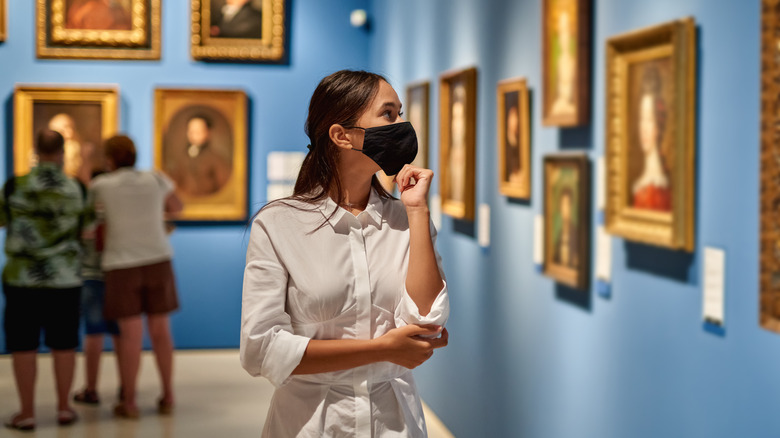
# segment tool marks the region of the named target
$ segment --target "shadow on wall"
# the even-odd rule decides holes
[[[689,253],[658,247],[633,242],[625,241],[625,246],[627,265],[628,268],[656,275],[683,283],[688,283],[689,279],[689,273],[695,258],[694,253]]]

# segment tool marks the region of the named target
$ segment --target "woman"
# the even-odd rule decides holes
[[[449,312],[447,292],[434,247],[435,232],[430,225],[427,195],[433,172],[408,165],[417,153],[416,136],[410,123],[401,120],[401,104],[394,90],[381,76],[367,72],[341,71],[324,78],[312,96],[305,130],[312,142],[291,197],[265,206],[253,220],[245,270],[242,310],[241,363],[250,374],[265,376],[277,387],[266,420],[263,436],[277,438],[298,436],[423,437],[427,434],[420,401],[410,370],[430,358],[435,348],[446,346],[448,335],[443,326]],[[382,188],[374,174],[381,169],[396,176],[401,200],[392,199]]]
[[[660,148],[664,133],[666,118],[666,107],[660,92],[661,87],[659,73],[656,68],[650,67],[645,72],[642,79],[642,93],[640,99],[638,130],[639,134],[640,147],[644,157],[642,172],[633,184],[633,207],[650,210],[671,211],[671,194],[669,180],[661,155]]]
[[[106,233],[102,262],[102,267],[105,274],[105,293],[104,318],[119,321],[121,399],[114,409],[114,414],[119,417],[135,419],[140,415],[135,398],[135,387],[140,364],[143,329],[142,315],[146,313],[146,321],[162,385],[162,394],[158,402],[158,413],[169,414],[173,411],[174,398],[172,386],[173,347],[168,314],[179,307],[171,261],[172,251],[165,232],[164,215],[178,213],[182,208],[181,202],[174,192],[173,182],[159,173],[145,172],[134,169],[136,154],[134,143],[127,136],[117,135],[105,141],[105,152],[110,173],[96,177],[89,191],[93,202],[103,206]]]

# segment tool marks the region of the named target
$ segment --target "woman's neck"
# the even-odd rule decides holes
[[[366,208],[370,194],[373,174],[368,175],[353,166],[346,165],[342,162],[339,166],[340,183],[342,192],[342,200],[339,205],[353,212],[358,212],[362,211]],[[338,193],[330,193],[331,198],[338,202],[339,198]]]

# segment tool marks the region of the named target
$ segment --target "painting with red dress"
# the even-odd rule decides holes
[[[629,128],[630,144],[628,162],[628,177],[627,181],[630,186],[627,191],[631,198],[629,205],[635,208],[668,212],[672,209],[672,182],[670,172],[670,167],[673,154],[669,149],[673,146],[666,135],[666,123],[670,115],[668,99],[665,95],[669,88],[671,63],[668,57],[634,64],[630,67],[629,76],[630,101],[632,106],[629,110]]]

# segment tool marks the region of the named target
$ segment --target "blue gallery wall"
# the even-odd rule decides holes
[[[780,396],[780,336],[763,330],[758,323],[758,249],[760,89],[760,1],[756,0],[593,0],[593,122],[586,128],[564,130],[541,127],[541,0],[401,0],[373,2],[372,68],[387,75],[401,95],[407,82],[431,80],[431,163],[435,172],[438,167],[438,75],[447,70],[478,66],[477,157],[477,202],[491,206],[491,247],[480,249],[469,225],[444,217],[438,245],[444,259],[453,308],[449,326],[451,343],[415,374],[423,397],[457,437],[605,438],[678,437],[778,437]],[[603,155],[605,134],[605,41],[609,36],[691,15],[698,24],[698,49],[696,250],[691,256],[614,239],[612,298],[604,299],[591,289],[585,294],[573,293],[534,271],[532,259],[533,217],[543,211],[541,167],[543,156],[563,150],[584,150],[593,160]],[[511,201],[497,191],[496,83],[501,79],[525,76],[532,90],[532,202]],[[726,250],[726,318],[724,333],[709,332],[702,324],[702,249],[709,245]]]
[[[13,90],[16,83],[99,84],[118,84],[120,91],[120,128],[136,140],[139,151],[139,168],[150,168],[153,160],[153,91],[155,87],[190,87],[244,89],[250,100],[250,188],[250,210],[256,210],[265,200],[266,176],[266,154],[273,150],[304,151],[308,142],[303,130],[308,100],[320,79],[337,69],[368,67],[369,35],[363,30],[350,27],[349,14],[354,8],[367,8],[366,0],[291,0],[291,28],[290,61],[288,65],[231,64],[195,62],[189,58],[189,34],[190,2],[183,0],[163,1],[162,56],[161,61],[120,61],[40,60],[35,57],[35,2],[27,0],[6,1],[9,9],[8,36],[0,48],[0,139],[11,139]],[[180,226],[171,237],[175,252],[174,263],[182,308],[172,319],[175,340],[178,348],[238,347],[241,290],[247,232],[244,225],[222,225],[208,226]],[[5,154],[0,154],[0,172],[6,172]],[[0,351],[4,351],[4,344],[0,339]]]

